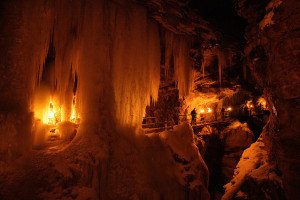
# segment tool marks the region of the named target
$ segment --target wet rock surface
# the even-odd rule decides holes
[[[276,159],[283,174],[283,183],[288,199],[298,199],[300,195],[298,187],[300,183],[299,169],[294,166],[299,166],[299,161],[300,149],[296,146],[299,146],[300,138],[298,133],[299,127],[300,87],[299,55],[300,34],[299,30],[300,26],[300,16],[299,12],[300,6],[300,2],[296,0],[282,1],[278,0],[266,1],[256,1],[255,3],[247,0],[239,0],[237,3],[237,10],[239,14],[248,20],[249,24],[246,30],[246,36],[247,44],[245,48],[245,71],[248,71],[248,81],[252,82],[262,89],[268,98],[268,102],[271,106],[271,122],[273,142],[277,146],[272,151],[275,161]]]
[[[245,123],[243,124],[237,121],[235,121],[230,125],[221,133],[220,138],[222,142],[223,146],[223,151],[222,164],[221,164],[223,180],[224,184],[225,183],[232,179],[233,172],[244,150],[249,147],[252,143],[254,138],[254,136],[252,132],[248,127],[249,126]]]
[[[264,130],[260,137],[257,141],[244,151],[234,171],[234,174],[230,182],[224,186],[225,192],[226,193],[222,196],[222,200],[237,199],[243,200],[250,199],[248,200],[261,199],[286,199],[281,179],[282,175],[275,162],[271,159],[270,154],[272,147],[273,149],[269,133],[268,125]]]

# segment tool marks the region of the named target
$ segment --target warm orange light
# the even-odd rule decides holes
[[[48,113],[48,124],[55,124],[54,113],[55,112],[51,111]]]
[[[76,119],[76,115],[75,110],[72,106],[72,110],[70,119],[71,121],[75,121]]]
[[[261,105],[263,109],[266,109],[266,100],[262,97],[260,97],[257,102],[257,105]]]
[[[253,105],[251,100],[249,101],[247,101],[246,106],[249,108],[253,108]]]
[[[208,113],[211,113],[212,111],[212,109],[210,108],[208,108]]]
[[[75,107],[76,103],[76,96],[73,96],[72,107],[70,119],[71,122],[77,123],[79,120],[79,115],[80,114],[76,113],[76,105]]]
[[[60,109],[58,110],[57,111],[53,103],[51,99],[49,105],[49,106],[43,113],[43,123],[46,124],[55,125],[56,123],[61,121],[61,113]]]
[[[201,108],[200,113],[205,113],[205,111],[206,110],[202,109]]]
[[[232,111],[232,109],[233,108],[229,107],[228,106],[227,111]]]
[[[53,110],[53,104],[51,100],[50,102],[48,114],[48,124],[55,124],[55,114]]]

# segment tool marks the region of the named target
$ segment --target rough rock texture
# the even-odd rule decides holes
[[[276,163],[270,159],[270,152],[272,148],[271,138],[270,137],[268,127],[267,127],[262,134],[259,139],[243,152],[242,156],[234,172],[234,175],[231,181],[224,186],[225,190],[225,194],[223,195],[222,200],[236,199],[237,200],[250,200],[265,199],[284,200],[285,198],[284,192],[282,187],[282,183],[279,172],[276,166]]]
[[[188,1],[182,0],[184,1],[166,0],[144,0],[136,2],[141,3],[147,6],[153,18],[159,22],[163,26],[167,29],[177,34],[181,34],[196,35],[200,36],[204,40],[212,39],[216,39],[218,37],[216,33],[208,22],[203,19],[194,11],[190,9],[187,5]]]
[[[244,17],[248,20],[249,24],[246,35],[247,45],[245,49],[245,54],[246,58],[245,65],[245,74],[248,80],[257,83],[257,87],[260,87],[268,98],[268,103],[272,109],[270,126],[272,127],[271,137],[274,138],[273,158],[278,161],[279,167],[283,174],[283,184],[288,199],[299,199],[300,195],[299,184],[300,186],[299,164],[300,148],[299,150],[300,137],[299,133],[300,127],[300,116],[299,112],[300,104],[300,71],[299,62],[300,52],[299,48],[300,40],[300,2],[297,0],[289,0],[283,1],[279,0],[265,1],[261,1],[237,0],[237,9],[240,15]]]
[[[211,195],[211,199],[216,199],[216,197],[221,190],[222,192],[222,185],[219,180],[220,180],[221,174],[221,162],[223,150],[222,149],[222,145],[221,141],[219,137],[219,131],[213,129],[209,127],[204,127],[201,132],[205,134],[200,134],[196,137],[201,140],[199,141],[198,139],[198,147],[200,152],[202,152],[205,161],[209,169],[209,191]]]
[[[178,94],[178,90],[175,86],[175,84],[172,85],[163,87],[161,86],[158,94],[158,98],[156,102],[151,102],[150,106],[147,106],[146,111],[146,116],[144,117],[155,117],[155,118],[152,122],[152,123],[156,123],[155,122],[164,124],[166,121],[169,125],[173,125],[178,124],[179,118],[178,119],[179,114],[179,110],[180,104]],[[160,125],[162,124],[158,124],[156,125]]]
[[[254,136],[252,132],[248,127],[246,123],[242,124],[240,122],[236,121],[237,122],[234,122],[223,131],[220,136],[221,139],[223,144],[223,148],[224,154],[222,158],[222,174],[224,179],[224,183],[228,182],[232,178],[233,172],[244,150],[250,146],[252,144]]]

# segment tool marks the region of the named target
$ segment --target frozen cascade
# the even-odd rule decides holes
[[[177,43],[175,44],[174,48],[175,50],[174,57],[175,77],[177,78],[178,82],[179,95],[182,97],[188,95],[190,90],[192,81],[191,82],[192,76],[192,68],[189,55],[189,45],[188,41],[185,37],[181,36],[180,36]]]
[[[165,62],[165,66],[167,70],[169,70],[171,66],[172,63],[174,63],[175,77],[176,81],[178,81],[178,85],[179,93],[180,97],[188,95],[190,90],[192,87],[192,68],[191,61],[189,55],[190,46],[190,41],[184,36],[175,34],[167,31],[165,34],[166,45]]]
[[[112,34],[114,39],[112,49],[113,82],[115,95],[116,107],[116,115],[121,124],[140,124],[144,115],[146,105],[150,103],[150,96],[152,96],[155,101],[157,99],[160,73],[160,48],[158,31],[157,27],[154,23],[147,20],[147,16],[145,10],[139,7],[131,7],[130,15],[126,15],[127,10],[124,9],[120,10],[117,9],[112,18],[114,23]]]
[[[108,113],[115,115],[120,125],[139,125],[144,115],[146,105],[148,105],[150,100],[150,95],[155,101],[157,98],[159,84],[160,64],[160,52],[158,28],[156,23],[148,19],[146,10],[139,6],[131,5],[126,1],[122,1],[118,4],[114,2],[102,1],[86,3],[85,8],[81,8],[81,3],[76,1],[71,6],[66,2],[60,2],[56,5],[55,12],[49,11],[51,15],[47,28],[48,32],[47,37],[53,36],[55,52],[55,63],[53,72],[56,81],[48,88],[55,88],[55,94],[47,94],[49,97],[41,103],[44,108],[52,97],[56,104],[61,105],[66,120],[70,115],[70,105],[72,101],[72,92],[70,89],[70,79],[77,71],[79,79],[77,98],[81,108],[79,112],[83,120],[96,121],[100,115],[103,115],[103,109],[108,109]],[[46,58],[48,47],[51,43],[49,38],[42,47],[43,51],[35,51],[42,52],[41,57]],[[40,58],[37,66],[44,66]],[[97,109],[98,104],[102,105],[101,108]],[[73,9],[64,9],[70,7]],[[42,74],[42,68],[39,73]],[[103,104],[111,104],[106,106]],[[40,99],[39,94],[37,99]]]
[[[71,1],[47,1],[33,0],[10,6],[8,11],[17,16],[17,21],[7,22],[19,28],[7,26],[10,31],[15,31],[7,38],[17,41],[11,46],[7,47],[3,45],[8,58],[6,64],[12,68],[6,71],[0,68],[4,75],[1,84],[3,91],[2,106],[9,102],[14,106],[9,117],[0,115],[0,123],[3,127],[0,153],[6,157],[1,159],[10,161],[27,152],[32,155],[31,146],[32,117],[29,112],[34,112],[35,116],[40,118],[43,114],[42,110],[49,107],[50,99],[57,106],[61,106],[64,120],[69,118],[72,101],[75,73],[78,80],[76,93],[77,109],[82,120],[76,136],[67,146],[54,153],[41,151],[33,153],[39,153],[47,159],[42,160],[34,154],[29,162],[35,161],[47,167],[47,175],[42,175],[47,178],[49,169],[50,177],[54,177],[51,170],[56,170],[60,175],[71,167],[82,176],[80,180],[88,180],[85,186],[93,189],[99,196],[112,195],[125,195],[124,200],[139,192],[149,197],[161,195],[160,193],[176,197],[184,194],[184,188],[175,176],[170,176],[167,170],[161,170],[161,165],[151,158],[156,151],[152,144],[159,147],[167,159],[166,169],[177,170],[169,150],[159,138],[150,138],[141,131],[136,136],[133,128],[122,129],[122,127],[135,127],[140,124],[150,97],[157,99],[160,77],[160,40],[157,23],[150,19],[145,8],[134,4],[128,0],[108,1],[110,0],[84,1],[77,0]],[[187,39],[182,36],[175,35],[172,44],[172,57],[181,95],[185,94],[189,85],[190,69],[188,53],[189,47]],[[61,171],[49,164],[52,160],[61,165]],[[160,173],[155,173],[148,169],[152,166]],[[146,146],[150,151],[141,151]],[[161,159],[161,154],[157,152],[157,158]],[[157,187],[156,182],[164,188]],[[204,169],[202,174],[207,175]],[[81,167],[82,162],[86,167]],[[76,184],[74,191],[78,189]]]

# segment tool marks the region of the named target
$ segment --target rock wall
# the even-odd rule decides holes
[[[283,1],[279,0],[261,1],[237,0],[237,9],[240,15],[244,17],[248,20],[249,24],[246,31],[246,36],[247,44],[244,51],[246,59],[244,65],[245,78],[250,82],[254,83],[262,90],[268,98],[268,103],[272,109],[270,126],[272,130],[271,136],[274,144],[271,157],[279,163],[279,168],[283,174],[283,182],[285,191],[288,199],[298,199],[300,195],[298,187],[300,183],[299,167],[299,159],[300,151],[299,147],[300,139],[299,133],[300,125],[299,123],[300,119],[299,111],[300,105],[300,66],[299,59],[300,53],[299,49],[300,43],[300,2],[297,0],[289,0]]]
[[[225,129],[225,130],[221,132],[220,139],[222,140],[224,153],[222,159],[222,177],[223,175],[221,182],[225,183],[231,180],[232,176],[233,176],[233,172],[244,150],[250,146],[252,144],[254,136],[251,130],[248,128],[247,123],[241,124],[240,122],[236,121],[235,121]]]
[[[275,162],[270,159],[270,153],[272,146],[271,139],[269,133],[269,125],[264,130],[259,139],[248,148],[244,151],[236,167],[232,180],[224,186],[225,190],[225,194],[222,196],[222,200],[237,199],[241,200],[245,199],[249,200],[266,199],[282,200],[286,199],[284,193],[282,186],[282,182],[279,175],[277,167]]]

